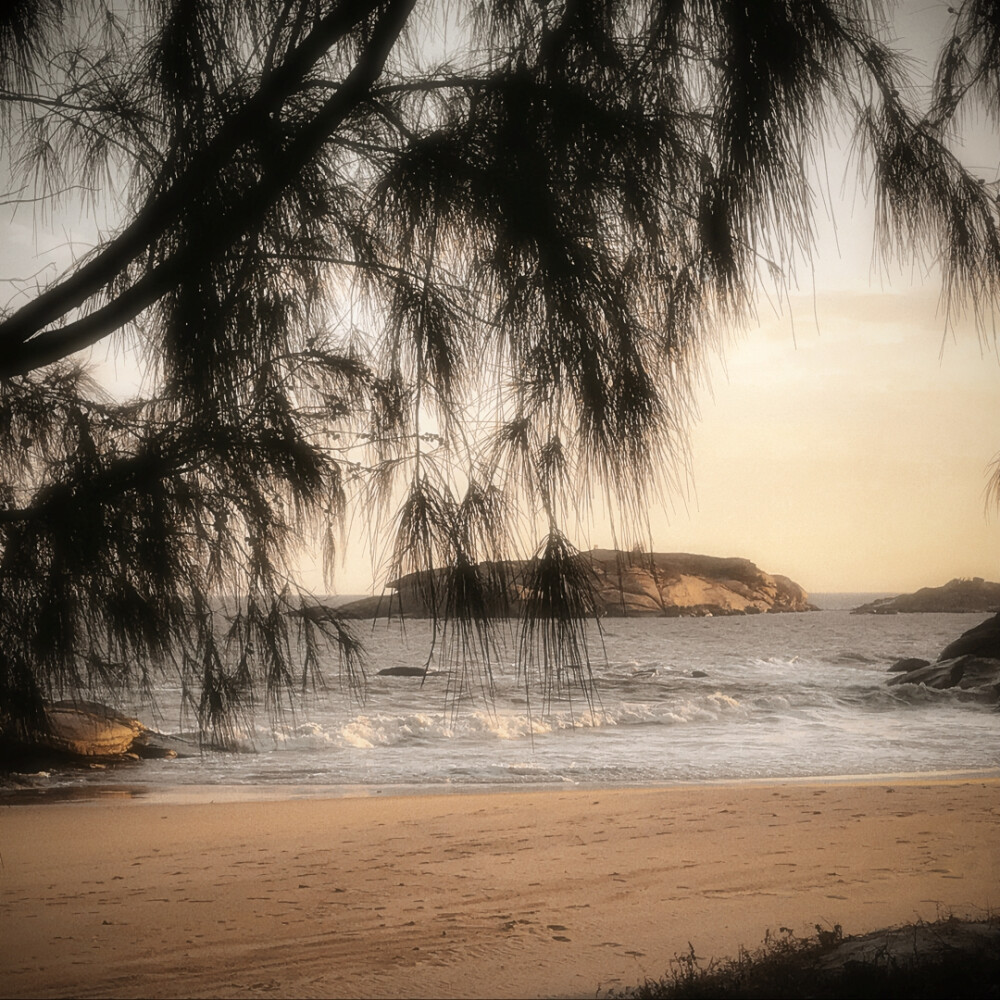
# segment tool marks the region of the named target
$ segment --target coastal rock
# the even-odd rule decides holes
[[[930,661],[919,658],[912,657],[900,659],[888,668],[890,672],[906,672],[913,671],[919,668],[925,667],[930,665]]]
[[[915,658],[901,659],[888,669],[896,675],[887,680],[889,685],[919,684],[936,689],[958,688],[964,690],[983,690],[1000,700],[1000,613],[970,629],[944,648],[936,661],[932,663]]]
[[[1000,659],[1000,614],[997,615],[968,630],[943,649],[938,659],[946,659],[969,654],[980,656]]]
[[[124,715],[100,703],[64,700],[45,704],[46,729],[30,736],[12,740],[8,737],[5,748],[15,757],[38,755],[88,759],[169,758],[189,755],[197,750],[186,742],[165,736],[147,728],[138,720]]]
[[[887,682],[891,686],[903,684],[922,684],[927,687],[937,689],[946,689],[955,686],[958,682],[962,675],[962,668],[958,661],[950,660],[949,661],[932,663],[895,675]]]
[[[804,589],[786,576],[766,574],[749,560],[678,553],[628,553],[617,550],[595,549],[580,555],[592,574],[597,614],[610,617],[663,617],[737,615],[815,610]],[[372,618],[384,616],[429,617],[435,612],[430,595],[440,595],[444,587],[428,585],[444,578],[441,570],[433,576],[410,574],[389,584],[392,593],[347,603],[336,610],[347,618]],[[509,582],[503,601],[497,600],[492,613],[517,616],[527,595],[525,581],[528,562],[501,563]],[[478,568],[485,574],[499,567],[495,564],[483,564]]]
[[[421,667],[405,666],[393,666],[395,667],[384,668],[377,671],[377,676],[423,677],[432,672],[428,671]]]
[[[60,701],[46,706],[45,713],[49,731],[39,735],[38,742],[47,748],[80,757],[98,757],[117,756],[127,753],[136,739],[146,729],[139,720],[126,717],[100,704],[89,702]]]
[[[978,577],[971,579],[954,579],[942,586],[922,588],[916,592],[878,600],[852,609],[852,614],[936,613],[969,613],[1000,612],[1000,583],[989,582]]]
[[[131,745],[130,752],[143,759],[170,759],[196,756],[201,750],[203,746],[207,748],[210,744],[200,744],[196,733],[188,737],[167,735],[145,728]]]
[[[903,684],[922,684],[927,687],[942,690],[957,687],[963,690],[981,689],[993,689],[994,694],[1000,695],[1000,659],[966,655],[935,662],[892,677],[888,682],[889,686]]]
[[[957,686],[963,689],[987,688],[1000,688],[1000,659],[967,655],[950,662],[961,665],[962,672]]]

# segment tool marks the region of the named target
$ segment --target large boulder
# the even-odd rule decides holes
[[[126,717],[102,705],[89,702],[60,701],[44,707],[48,731],[38,734],[37,743],[50,749],[80,757],[96,757],[117,756],[129,752],[135,740],[146,729],[139,720]]]
[[[942,663],[950,663],[961,666],[961,675],[956,683],[960,689],[992,688],[1000,695],[1000,659],[967,655]]]
[[[958,687],[963,690],[984,689],[992,689],[994,694],[1000,696],[1000,659],[967,655],[935,662],[905,672],[897,673],[887,681],[890,686],[904,684],[922,684],[926,687],[941,690]]]
[[[48,703],[44,706],[45,726],[28,735],[13,738],[0,734],[0,742],[12,758],[31,758],[37,756],[80,759],[167,758],[190,755],[197,749],[190,742],[166,736],[149,729],[138,720],[124,715],[100,703],[65,700]]]
[[[1000,700],[1000,613],[963,633],[960,637],[945,647],[935,663],[913,658],[898,661],[889,668],[895,675],[888,680],[888,685],[911,684],[922,684],[928,688],[945,689],[957,687],[964,690],[982,690],[989,691]]]
[[[988,657],[1000,659],[1000,613],[968,630],[942,650],[939,659],[947,659],[970,654],[982,657]]]

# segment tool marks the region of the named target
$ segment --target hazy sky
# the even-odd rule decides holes
[[[910,590],[966,575],[1000,579],[1000,512],[987,517],[984,495],[988,465],[1000,450],[1000,363],[994,338],[980,338],[970,325],[958,323],[946,337],[935,276],[910,271],[887,282],[872,267],[872,218],[870,208],[853,190],[853,170],[842,198],[843,157],[832,151],[829,166],[837,230],[825,220],[813,279],[803,270],[799,290],[778,312],[764,303],[757,318],[712,364],[691,440],[692,486],[687,493],[665,498],[665,510],[651,512],[653,544],[657,550],[745,556],[769,572],[785,573],[810,590]],[[947,3],[903,2],[896,24],[905,47],[925,61],[948,26]],[[53,236],[35,229],[21,212],[3,238],[3,276],[29,274],[31,248],[64,240],[73,227]],[[970,122],[967,158],[990,181],[998,178],[996,138],[985,125]],[[360,592],[371,587],[371,559],[359,551],[352,555],[337,582],[339,592]],[[610,533],[597,528],[585,543],[611,544]],[[323,589],[317,573],[308,582]]]
[[[1000,512],[985,513],[987,466],[1000,451],[1000,363],[993,335],[980,338],[971,323],[957,322],[947,335],[936,276],[913,268],[888,280],[872,264],[873,214],[854,188],[854,173],[834,150],[829,158],[835,226],[824,221],[815,267],[815,295],[806,280],[781,315],[767,308],[711,370],[711,390],[701,393],[701,417],[692,436],[693,489],[688,503],[655,520],[653,540],[657,548],[749,557],[767,571],[788,574],[809,590],[911,590],[966,575],[1000,579]],[[903,44],[926,68],[949,23],[947,3],[901,3],[896,23]],[[982,122],[969,121],[964,159],[989,181],[999,177],[996,134]],[[845,169],[849,183],[840,197]]]
[[[801,270],[798,293],[778,309],[763,302],[757,318],[710,362],[691,439],[689,490],[665,497],[663,509],[650,511],[654,549],[747,557],[768,572],[787,574],[810,591],[907,591],[942,584],[959,575],[1000,579],[1000,511],[987,516],[985,497],[988,464],[1000,451],[1000,364],[997,341],[959,320],[946,331],[936,274],[918,266],[890,275],[873,266],[873,211],[855,185],[856,170],[842,151],[830,146],[827,165],[832,213],[821,213],[814,274]],[[947,2],[909,0],[897,5],[895,25],[901,48],[917,63],[915,78],[929,83],[933,57],[950,23]],[[998,178],[998,144],[994,131],[983,123],[968,121],[965,160],[990,181]],[[370,556],[349,560],[337,582],[340,593],[366,589],[370,579]],[[611,545],[612,533],[598,526],[581,544]]]
[[[787,317],[763,319],[712,368],[712,392],[705,391],[691,443],[693,483],[687,505],[677,501],[673,513],[655,519],[653,540],[657,548],[749,557],[767,571],[788,574],[809,590],[910,590],[964,576],[1000,577],[1000,527],[996,514],[988,521],[983,507],[987,464],[1000,448],[1000,369],[993,344],[982,348],[974,330],[966,329],[945,341],[934,288],[886,292],[859,290],[818,292],[816,298],[802,295],[792,300],[796,321],[794,342]]]

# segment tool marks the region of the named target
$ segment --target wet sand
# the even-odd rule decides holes
[[[672,957],[693,945],[699,956],[727,955],[787,926],[801,935],[840,923],[846,935],[943,915],[978,916],[1000,904],[1000,777],[916,778],[695,785],[663,788],[407,795],[188,804],[124,799],[72,804],[0,805],[0,991],[5,996],[297,997],[481,997],[588,996],[662,975]]]

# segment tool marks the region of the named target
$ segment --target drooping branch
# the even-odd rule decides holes
[[[237,150],[266,137],[272,118],[316,64],[348,32],[383,4],[378,0],[359,3],[344,2],[323,18],[278,69],[263,78],[259,91],[228,119],[211,142],[198,153],[180,176],[166,190],[154,194],[121,233],[102,248],[91,260],[0,323],[0,377],[21,373],[49,363],[97,341],[137,315],[206,255],[190,249],[191,259],[174,258],[118,299],[88,317],[46,334],[42,331],[108,287],[132,261],[156,242],[182,214],[189,210],[211,179],[222,170]],[[337,94],[323,108],[311,129],[298,138],[298,157],[290,150],[286,168],[265,180],[259,193],[265,198],[262,209],[268,208],[277,192],[318,147],[318,141],[361,101],[366,88],[377,78],[413,4],[413,0],[388,0],[386,13],[375,30],[361,58]],[[230,215],[227,224],[227,238],[214,240],[215,251],[244,229]],[[258,204],[253,197],[246,197],[241,207]],[[28,346],[33,337],[41,340],[38,345]]]
[[[493,630],[510,581],[483,568],[534,551],[517,659],[549,695],[560,678],[587,682],[588,579],[575,544],[595,498],[631,529],[682,458],[701,352],[719,328],[751,306],[764,269],[783,282],[813,239],[808,161],[828,116],[843,113],[862,126],[879,162],[884,229],[927,249],[954,234],[967,272],[995,281],[989,204],[939,143],[924,142],[891,50],[880,41],[877,0],[702,0],[698,3],[484,0],[434,67],[405,49],[405,23],[452,14],[447,0],[267,0],[143,3],[124,4],[126,32],[99,40],[81,15],[80,37],[53,66],[65,79],[22,105],[0,93],[0,113],[25,125],[2,148],[38,169],[40,191],[61,188],[69,159],[121,201],[131,220],[78,268],[0,324],[0,713],[8,695],[22,706],[66,684],[144,675],[150,661],[173,658],[204,730],[226,739],[247,698],[274,710],[296,679],[286,619],[289,562],[301,535],[337,528],[356,483],[373,533],[397,523],[396,570],[428,571],[426,592],[452,645],[452,705],[467,693],[474,669],[488,693]],[[131,324],[152,396],[117,414],[92,406],[83,383],[48,364]],[[220,591],[234,595],[233,627],[224,631],[213,604]],[[31,94],[30,73],[7,91]]]

